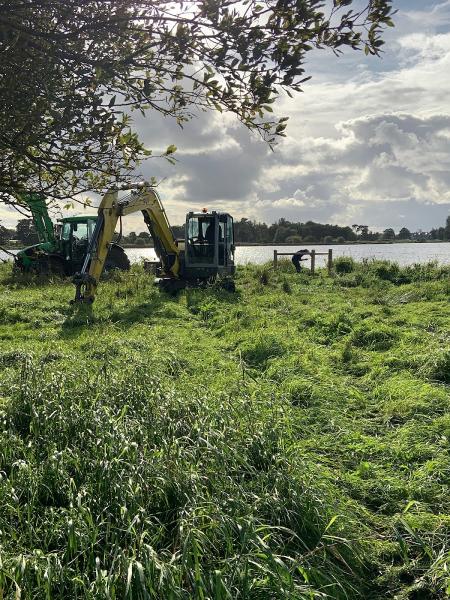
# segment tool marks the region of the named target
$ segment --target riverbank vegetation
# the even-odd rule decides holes
[[[422,265],[402,268],[387,262],[359,264],[345,257],[337,260],[335,276],[296,274],[288,261],[275,272],[267,265],[239,268],[234,295],[214,286],[169,297],[156,291],[148,274],[137,266],[102,283],[93,309],[69,307],[74,287],[68,282],[13,279],[6,265],[1,268],[0,315],[0,598],[17,598],[286,599],[440,599],[449,594],[450,474],[450,420],[449,267]]]

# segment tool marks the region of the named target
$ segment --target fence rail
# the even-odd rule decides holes
[[[328,256],[327,265],[328,271],[330,274],[332,270],[333,258],[333,252],[331,248],[326,252],[316,252],[314,249],[309,252],[310,261],[310,271],[313,276],[315,272],[316,260],[316,256]],[[278,256],[293,256],[297,253],[289,252],[280,252],[274,249],[274,254],[273,265],[276,270],[278,263]]]

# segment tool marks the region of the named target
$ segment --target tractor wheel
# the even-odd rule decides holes
[[[30,270],[36,274],[40,276],[48,276],[52,275],[61,278],[65,276],[65,272],[63,260],[57,256],[51,256],[41,256],[35,260],[34,260]]]
[[[125,253],[124,249],[119,246],[114,245],[110,249],[107,258],[105,262],[104,271],[106,272],[110,271],[114,269],[122,270],[126,271],[130,269],[130,261]]]
[[[56,256],[48,256],[48,274],[51,275],[62,278],[65,276],[65,271],[64,264],[62,259]]]

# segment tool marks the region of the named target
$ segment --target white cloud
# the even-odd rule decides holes
[[[450,24],[450,0],[446,0],[442,2],[438,2],[433,6],[427,10],[412,10],[407,12],[405,16],[406,18],[420,28],[435,28]]]
[[[364,222],[378,228],[394,225],[425,229],[441,223],[450,203],[450,113],[448,105],[450,94],[450,1],[397,0],[396,28],[387,32],[388,43],[383,60],[368,58],[362,53],[348,52],[343,59],[336,59],[329,53],[317,52],[307,62],[314,79],[305,86],[305,93],[279,103],[277,114],[289,116],[288,137],[272,154],[263,142],[254,138],[228,115],[202,113],[181,131],[172,120],[151,116],[147,121],[137,117],[136,126],[148,146],[157,151],[173,143],[179,148],[175,168],[164,161],[150,160],[141,167],[142,177],[155,176],[162,181],[160,189],[169,217],[173,223],[182,223],[186,211],[204,206],[224,208],[238,217],[244,216],[269,221],[282,217],[300,220],[312,219],[343,224]],[[144,228],[141,219],[132,217],[125,226],[127,230]],[[0,208],[0,219],[11,221],[4,208]]]

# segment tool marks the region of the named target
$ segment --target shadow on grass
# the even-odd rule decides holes
[[[83,304],[75,304],[65,309],[66,318],[61,327],[60,338],[65,339],[72,339],[79,336],[94,325],[109,322],[117,328],[127,329],[137,323],[141,323],[153,317],[185,318],[179,303],[180,296],[185,293],[187,305],[190,308],[195,305],[214,300],[222,304],[234,304],[239,302],[241,298],[240,292],[229,292],[213,285],[200,288],[196,287],[188,288],[174,295],[162,292],[150,294],[147,300],[130,306],[125,306],[118,309],[112,309],[98,307],[94,313],[93,305]],[[168,310],[166,315],[162,313],[163,309],[172,306],[178,308],[172,312]]]
[[[67,316],[66,320],[62,324],[60,335],[60,339],[71,339],[76,338],[96,324],[103,324],[107,322],[113,323],[115,327],[126,329],[138,322],[142,322],[150,317],[168,302],[174,299],[161,294],[150,297],[148,301],[118,310],[111,312],[107,309],[100,313],[101,309],[97,309],[97,314],[94,314],[93,305],[81,304],[76,304],[67,308],[65,312]]]
[[[203,300],[213,299],[225,304],[235,304],[240,302],[242,294],[239,290],[232,292],[227,291],[213,284],[213,285],[202,287],[198,287],[186,288],[185,292],[188,306],[194,304],[200,300],[205,301]]]
[[[8,273],[1,278],[1,284],[9,286],[13,289],[34,288],[40,288],[45,287],[54,282],[60,284],[69,282],[71,278],[59,276],[55,274],[44,275],[40,275],[29,273],[23,273],[14,271],[11,269],[10,273]]]
[[[117,310],[111,313],[108,319],[118,325],[124,327],[128,327],[133,325],[137,322],[141,322],[146,319],[153,316],[160,308],[170,302],[174,302],[175,298],[165,294],[160,294],[150,297],[148,301],[135,305],[124,310]]]
[[[233,304],[239,302],[241,296],[239,292],[228,292],[213,285],[204,287],[189,287],[175,294],[160,292],[150,296],[148,301],[132,306],[128,309],[124,310],[117,310],[111,313],[107,320],[113,322],[117,325],[124,327],[128,327],[149,318],[153,316],[175,318],[186,317],[180,313],[177,315],[169,312],[166,314],[161,314],[162,309],[172,306],[179,307],[179,299],[184,294],[186,298],[187,307],[206,301],[214,299],[223,304]]]
[[[67,306],[62,312],[67,316],[61,326],[61,332],[59,337],[63,339],[69,339],[77,337],[86,330],[89,330],[90,326],[98,321],[94,314],[92,305],[84,304],[75,304]]]

